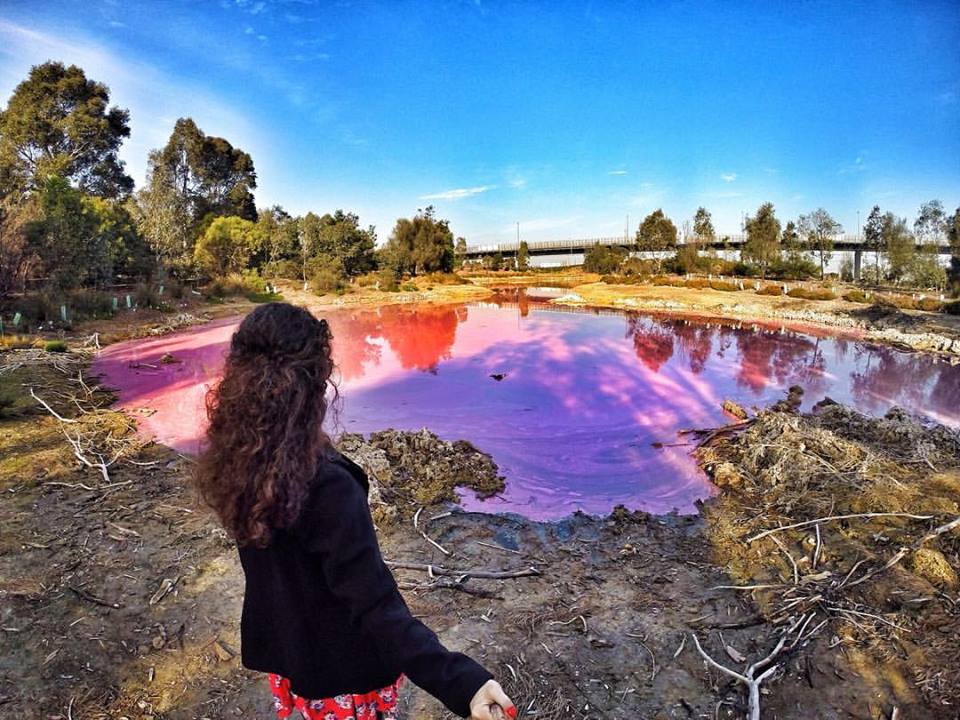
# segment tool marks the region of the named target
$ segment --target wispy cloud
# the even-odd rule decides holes
[[[608,175],[615,176],[620,176],[627,175],[628,171],[624,169],[616,169],[618,170],[613,170],[608,172]]]
[[[738,177],[737,173],[724,173],[720,175],[720,179],[727,183],[734,182]]]
[[[458,200],[477,195],[497,187],[493,185],[485,185],[468,188],[458,188],[420,196],[419,199],[424,200]]]
[[[860,152],[851,163],[844,165],[838,170],[838,174],[842,175],[863,172],[866,168],[866,152]]]

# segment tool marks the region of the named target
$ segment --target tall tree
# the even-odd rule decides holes
[[[263,257],[255,259],[268,263],[274,263],[286,260],[295,260],[299,254],[299,236],[297,219],[293,217],[278,204],[271,207],[259,210],[257,224],[262,240],[262,249]]]
[[[5,110],[0,113],[0,161],[6,186],[0,192],[37,190],[50,175],[64,177],[85,192],[109,198],[125,196],[133,190],[133,180],[124,172],[124,164],[118,157],[119,146],[130,133],[128,110],[109,106],[109,89],[104,84],[88,79],[82,69],[73,65],[67,67],[59,62],[48,62],[31,68],[28,78],[17,86]]]
[[[914,223],[914,235],[920,243],[936,243],[942,238],[947,229],[947,219],[942,202],[935,199],[922,204]]]
[[[385,264],[399,273],[409,273],[413,275],[425,272],[452,270],[454,255],[454,239],[447,220],[437,220],[433,206],[420,210],[413,219],[402,218],[398,220],[388,242],[381,252]]]
[[[746,238],[742,251],[742,256],[745,261],[753,262],[759,265],[764,275],[771,264],[780,259],[781,226],[780,222],[776,217],[773,203],[766,202],[759,207],[755,216],[746,218],[745,224]]]
[[[374,269],[376,265],[374,250],[376,241],[376,233],[373,227],[361,229],[357,215],[338,210],[331,214],[327,214],[319,218],[311,213],[307,215],[310,219],[305,225],[306,240],[310,246],[312,256],[323,255],[338,260],[347,276],[354,276]]]
[[[833,237],[842,231],[842,227],[824,208],[819,208],[809,214],[800,216],[800,233],[810,250],[817,254],[819,258],[821,280],[825,277],[825,267],[832,256],[833,245]]]
[[[636,246],[639,251],[655,252],[659,253],[663,251],[672,249],[677,246],[677,229],[673,222],[667,217],[661,209],[657,209],[644,218],[636,233]],[[658,272],[663,261],[658,254],[657,258]]]
[[[461,237],[457,237],[454,249],[454,267],[457,269],[462,268],[466,260],[467,252],[467,244],[465,238]]]
[[[884,244],[884,217],[878,205],[874,205],[867,219],[864,229],[864,243],[865,249],[873,251],[875,260],[875,271],[877,282],[880,278],[879,256]]]
[[[950,269],[948,274],[951,292],[953,296],[960,296],[960,207],[958,207],[948,222],[948,226],[947,233],[951,249]]]
[[[257,215],[252,191],[256,188],[256,174],[251,156],[222,138],[205,135],[191,118],[181,118],[176,123],[167,145],[161,150],[151,151],[148,161],[148,185],[142,196],[142,209],[148,237],[153,245],[164,249],[185,239],[184,254],[192,256],[192,244],[214,217],[236,216],[256,222]],[[151,213],[158,213],[158,218],[151,218]],[[182,231],[175,231],[176,226],[183,227]]]
[[[883,218],[883,241],[887,254],[890,277],[899,282],[910,272],[916,253],[915,239],[908,228],[906,218],[898,218],[891,212],[886,212]]]
[[[716,239],[716,235],[712,220],[711,213],[705,208],[701,206],[696,211],[693,222],[693,231],[699,242],[707,244],[713,243]]]
[[[524,271],[529,268],[529,248],[527,242],[524,240],[519,243],[516,259],[517,270]]]

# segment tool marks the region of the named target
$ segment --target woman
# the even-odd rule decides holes
[[[329,382],[333,366],[329,326],[303,309],[284,303],[267,303],[250,312],[232,337],[223,379],[207,396],[209,427],[195,472],[198,488],[238,546],[246,581],[241,624],[242,661],[245,667],[268,673],[280,719],[297,709],[309,720],[345,718],[396,718],[397,688],[404,675],[443,702],[454,714],[479,720],[494,720],[501,709],[514,718],[517,710],[488,671],[467,656],[446,650],[432,631],[412,617],[381,555],[367,504],[368,479],[359,467],[336,451],[322,426],[328,407],[328,389],[335,399],[337,389]]]

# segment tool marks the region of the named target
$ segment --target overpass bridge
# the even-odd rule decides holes
[[[581,263],[586,250],[597,245],[616,247],[634,251],[636,246],[632,238],[618,236],[606,237],[527,241],[528,253],[532,260],[541,259],[541,265],[572,265]],[[864,253],[873,253],[873,249],[868,249],[863,234],[844,234],[833,235],[834,250],[853,254],[854,275],[859,277]],[[500,253],[505,258],[514,258],[520,244],[516,241],[468,246],[466,256],[470,260],[479,260],[485,256]],[[721,251],[739,251],[747,239],[744,234],[725,235],[711,243],[701,243],[701,248]],[[949,256],[951,252],[950,244],[945,239],[937,244],[938,255]],[[643,255],[672,254],[672,250],[668,253],[637,253]],[[678,247],[686,244],[682,238],[678,240]]]

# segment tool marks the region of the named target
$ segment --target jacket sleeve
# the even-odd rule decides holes
[[[317,554],[328,588],[349,610],[351,621],[375,642],[382,656],[395,662],[414,683],[440,700],[453,712],[462,717],[470,716],[469,704],[475,693],[492,675],[483,667],[465,655],[447,650],[432,631],[413,617],[399,591],[392,574],[382,560],[365,492],[355,478],[345,469],[334,463],[328,463],[298,525],[309,551]]]

